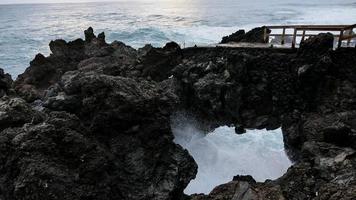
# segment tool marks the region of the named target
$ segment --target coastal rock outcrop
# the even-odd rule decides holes
[[[201,49],[198,54],[207,56],[203,58],[195,55],[184,60],[187,60],[176,67],[173,71],[174,76],[178,83],[178,91],[182,98],[182,102],[185,106],[194,112],[198,113],[200,119],[222,124],[237,124],[247,128],[263,128],[274,129],[279,127],[282,113],[292,111],[291,105],[298,101],[298,97],[295,93],[295,86],[293,80],[297,81],[297,77],[291,72],[288,63],[294,56],[293,52],[286,52],[282,55],[270,49],[261,49],[257,50],[251,49],[238,50],[208,49]]]
[[[272,113],[278,110],[277,120],[282,126],[286,150],[295,163],[284,176],[276,180],[259,183],[239,179],[217,187],[209,195],[192,195],[192,199],[320,199],[352,199],[356,196],[355,155],[355,134],[354,123],[355,107],[353,103],[356,86],[354,77],[356,66],[356,49],[339,49],[332,51],[332,41],[333,37],[329,34],[322,34],[305,42],[298,52],[285,54],[281,51],[275,56],[269,49],[269,54],[264,57],[261,49],[257,56],[266,63],[262,66],[252,59],[247,62],[241,59],[237,62],[227,62],[226,66],[233,65],[229,68],[225,67],[228,73],[222,73],[223,69],[213,72],[208,72],[201,70],[196,73],[197,66],[192,67],[189,72],[178,78],[181,83],[183,90],[190,94],[187,104],[192,104],[202,118],[206,116],[220,118],[224,116],[229,118],[220,120],[226,123],[235,114],[231,114],[232,106],[226,112],[222,108],[230,103],[216,94],[222,94],[221,85],[226,86],[228,82],[232,88],[247,88],[248,92],[238,95],[237,102],[242,103],[244,95],[258,94],[240,109],[255,108],[256,115],[244,115],[239,113],[240,119],[236,119],[240,125],[259,129],[259,124],[268,129],[268,123],[250,123],[261,118],[260,105],[270,108]],[[206,77],[214,77],[214,74],[218,74],[219,80],[211,81],[217,90],[213,90],[203,100],[201,93],[204,89],[195,86],[202,84],[198,82],[210,83]],[[264,84],[263,79],[259,79],[259,74],[266,80],[267,86],[261,90],[273,95],[272,96],[255,93],[253,83]],[[200,110],[196,103],[190,103],[201,99],[205,109]],[[254,99],[263,99],[262,103],[254,104]],[[229,74],[230,79],[220,79],[225,74]],[[251,77],[245,85],[241,80]],[[272,85],[277,79],[276,88]],[[256,72],[251,76],[247,75],[252,72]],[[246,54],[247,50],[239,50]],[[273,76],[273,72],[277,72],[276,77]],[[283,60],[286,56],[290,61]],[[255,54],[247,53],[250,57]],[[240,57],[234,55],[235,60]],[[222,112],[214,112],[217,110],[223,110]],[[181,67],[186,70],[190,67]],[[226,50],[223,54],[228,56]],[[273,57],[273,61],[267,59]],[[265,66],[272,71],[266,70]]]
[[[356,49],[330,49],[330,35],[321,35],[306,41],[299,50],[288,49],[202,48],[197,47],[182,49],[172,41],[162,48],[155,48],[149,45],[137,50],[120,42],[105,43],[105,34],[101,33],[96,37],[91,27],[85,33],[85,40],[80,39],[70,42],[55,40],[50,43],[51,55],[47,57],[38,54],[23,74],[13,84],[10,76],[0,71],[0,199],[46,200],[51,199],[71,200],[92,199],[131,199],[177,200],[184,199],[204,200],[233,199],[268,199],[272,200],[291,199],[313,199],[324,200],[333,199],[352,200],[356,195],[356,65]],[[282,127],[286,150],[295,163],[282,178],[259,183],[249,176],[235,176],[231,182],[218,186],[208,195],[184,195],[183,190],[195,176],[197,171],[196,163],[186,150],[173,143],[173,136],[170,125],[170,116],[181,108],[197,115],[206,130],[222,125],[236,125],[237,132],[243,134],[245,128],[270,129]],[[260,39],[262,28],[244,34],[255,41]]]
[[[149,48],[146,52],[141,55],[144,55],[140,57],[140,62],[138,66],[140,66],[142,72],[142,76],[157,81],[162,81],[166,79],[173,74],[170,73],[172,69],[181,62],[182,58],[182,54],[180,46],[176,42],[171,42],[166,44],[163,48]]]
[[[30,67],[27,68],[25,72],[18,77],[14,83],[14,87],[18,94],[28,102],[32,102],[37,99],[41,99],[45,94],[47,88],[51,85],[56,83],[65,72],[76,70],[80,61],[94,57],[104,57],[114,52],[115,49],[100,39],[96,38],[96,36],[90,34],[92,29],[89,28],[86,32],[86,41],[79,39],[67,43],[65,40],[59,40],[51,41],[49,45],[52,53],[48,58],[41,54],[36,55],[35,59],[30,63]]]
[[[245,30],[242,29],[237,31],[236,32],[231,34],[232,35],[225,36],[223,37],[221,42],[219,43],[225,44],[231,42],[239,42],[244,38],[245,34]]]
[[[263,26],[264,27],[258,27],[251,30],[246,33],[245,32],[244,30],[240,30],[228,36],[223,37],[221,43],[222,44],[224,44],[232,42],[239,43],[237,42],[256,43],[268,43],[268,42],[264,37],[265,34],[269,34],[271,31],[271,30]]]
[[[110,45],[96,42],[96,38],[87,32],[89,40],[84,43],[81,39],[69,43],[59,40],[50,43],[52,54],[48,57],[38,54],[25,73],[19,76],[14,85],[16,93],[0,100],[0,161],[0,199],[147,199],[179,199],[190,180],[195,177],[197,167],[192,157],[179,146],[173,143],[173,137],[170,127],[170,114],[178,102],[178,97],[165,87],[170,84],[165,81],[161,83],[148,80],[119,76],[129,71],[136,60],[136,50],[116,41]],[[172,46],[167,44],[169,51],[173,51]]]

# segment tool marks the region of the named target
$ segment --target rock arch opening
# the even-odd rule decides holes
[[[172,116],[171,123],[172,130],[175,138],[174,142],[180,145],[190,153],[198,165],[198,172],[195,179],[191,180],[184,192],[187,194],[201,193],[208,194],[217,186],[228,182],[232,180],[235,175],[251,175],[257,182],[263,182],[268,179],[273,180],[282,176],[292,164],[285,152],[281,127],[274,130],[247,130],[246,133],[240,135],[235,133],[235,128],[231,126],[221,126],[211,131],[206,132],[199,128],[199,123],[190,116],[180,114]]]

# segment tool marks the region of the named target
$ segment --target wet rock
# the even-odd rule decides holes
[[[236,124],[235,127],[235,133],[238,134],[242,134],[246,133],[246,130],[240,125]]]

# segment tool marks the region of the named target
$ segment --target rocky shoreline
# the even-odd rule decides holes
[[[356,48],[332,50],[333,38],[332,34],[322,34],[303,43],[298,50],[231,48],[191,48],[181,49],[174,41],[161,48],[155,48],[149,45],[137,50],[119,42],[106,43],[104,32],[95,37],[93,29],[89,28],[85,33],[85,40],[79,39],[69,42],[60,39],[49,43],[52,54],[48,57],[38,54],[23,74],[14,81],[0,69],[0,200],[97,199],[173,199],[217,200],[222,199],[279,199],[346,199],[353,200],[356,196]],[[276,180],[258,183],[248,176],[235,176],[231,182],[218,186],[208,195],[184,195],[183,190],[197,173],[197,165],[187,151],[174,143],[170,123],[170,116],[178,110],[186,110],[197,116],[205,130],[222,125],[234,125],[241,134],[245,128],[272,129],[282,126],[286,150],[295,163],[284,176]]]

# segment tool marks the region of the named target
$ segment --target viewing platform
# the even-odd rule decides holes
[[[354,31],[356,24],[351,25],[295,25],[265,26],[262,35],[263,39],[259,42],[231,42],[223,44],[217,44],[216,46],[220,47],[243,48],[291,48],[293,49],[298,48],[301,43],[308,38],[316,36],[321,33],[329,33],[333,34],[334,38],[334,49],[342,47],[356,47],[356,35]]]

